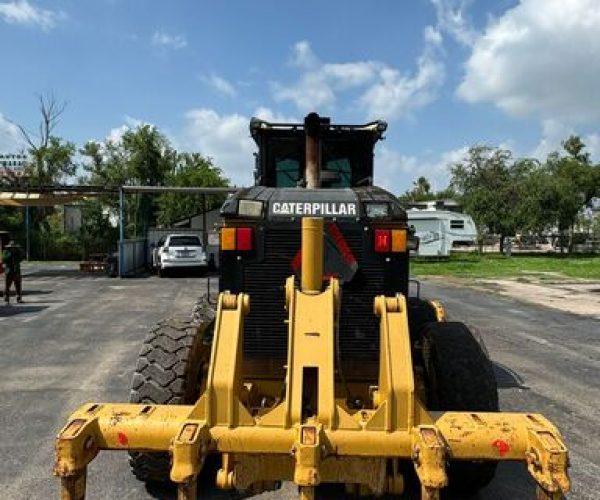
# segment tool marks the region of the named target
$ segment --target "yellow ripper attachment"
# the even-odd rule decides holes
[[[296,288],[293,276],[287,279],[285,291],[288,317],[288,352],[285,398],[266,411],[252,415],[243,402],[249,389],[243,378],[243,327],[250,301],[248,295],[219,294],[213,343],[205,391],[195,405],[85,404],[72,414],[57,438],[55,474],[60,476],[63,500],[79,500],[85,497],[86,468],[100,450],[170,451],[172,457],[171,480],[178,484],[178,499],[196,499],[196,478],[208,453],[221,453],[223,461],[216,479],[217,487],[258,491],[272,487],[278,481],[293,481],[299,486],[300,498],[313,499],[315,485],[326,482],[345,483],[349,492],[401,494],[405,483],[398,469],[399,460],[411,460],[422,486],[421,499],[436,499],[447,484],[446,464],[448,460],[524,461],[538,486],[538,498],[558,499],[569,490],[567,450],[557,429],[540,414],[461,412],[429,413],[415,393],[405,296],[374,297],[374,312],[380,319],[380,358],[378,387],[374,388],[371,409],[350,410],[335,393],[334,338],[341,293],[336,278],[322,291],[323,219],[303,218],[302,291]]]

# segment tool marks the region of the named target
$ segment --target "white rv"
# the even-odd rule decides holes
[[[477,232],[473,219],[465,214],[448,210],[424,209],[413,209],[407,210],[409,225],[415,227],[415,233],[419,238],[419,246],[416,255],[428,257],[448,257],[453,246],[472,244],[476,242]]]

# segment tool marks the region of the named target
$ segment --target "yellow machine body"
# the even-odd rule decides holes
[[[195,405],[85,404],[72,414],[57,438],[55,472],[61,479],[62,499],[79,500],[85,497],[86,468],[100,450],[169,451],[172,457],[171,480],[178,484],[178,499],[196,498],[196,479],[209,452],[222,454],[222,466],[215,477],[218,488],[260,491],[273,488],[279,481],[292,481],[298,485],[300,498],[313,499],[315,487],[322,483],[345,483],[348,493],[401,494],[405,483],[399,469],[399,461],[411,461],[421,485],[421,499],[437,499],[448,481],[446,465],[449,460],[523,461],[538,485],[538,498],[557,499],[569,491],[567,448],[554,425],[537,413],[428,412],[415,386],[405,296],[373,296],[374,314],[380,318],[380,351],[378,384],[367,389],[371,404],[365,409],[351,410],[336,389],[335,349],[334,340],[340,305],[341,288],[334,277],[322,290],[323,219],[306,217],[302,222],[302,265],[301,288],[291,276],[285,284],[288,333],[288,349],[284,394],[279,394],[267,380],[244,380],[243,338],[245,317],[252,302],[247,294],[219,294],[213,342],[205,390]],[[251,403],[256,394],[272,396],[274,405],[258,408]],[[443,307],[436,305],[438,321],[444,319]]]

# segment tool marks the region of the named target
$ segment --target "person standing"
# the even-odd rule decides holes
[[[14,241],[10,241],[8,245],[4,249],[2,257],[5,273],[5,278],[4,301],[8,304],[10,301],[10,289],[13,283],[15,286],[18,304],[22,302],[22,284],[21,269],[20,265],[23,259],[22,253],[20,248]]]

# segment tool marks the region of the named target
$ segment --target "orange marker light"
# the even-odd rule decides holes
[[[392,230],[392,239],[391,252],[406,252],[407,248],[407,230]]]
[[[220,240],[221,246],[221,250],[227,251],[231,251],[236,249],[236,229],[231,227],[221,228],[221,236]]]

